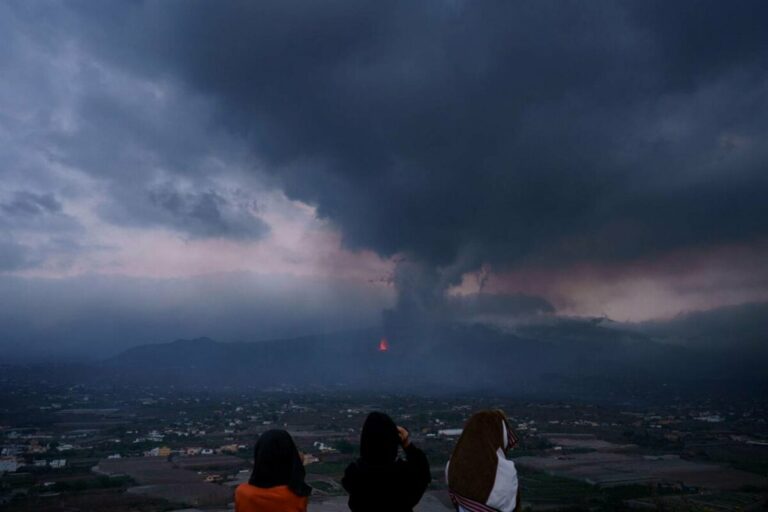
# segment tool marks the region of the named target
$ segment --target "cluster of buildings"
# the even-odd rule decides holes
[[[7,473],[12,473],[25,468],[42,468],[61,469],[67,466],[67,459],[35,459],[28,463],[26,459],[12,456],[2,456],[0,459],[0,474]]]
[[[66,443],[60,444],[40,442],[49,439],[53,436],[45,435],[26,435],[12,430],[5,438],[14,442],[0,446],[0,474],[11,473],[27,468],[43,468],[60,469],[67,466],[67,459],[49,455],[56,454],[74,449],[74,445]]]
[[[242,444],[236,444],[232,443],[223,445],[217,448],[195,447],[185,447],[177,449],[173,449],[167,446],[163,446],[155,447],[144,452],[144,457],[168,457],[173,455],[194,456],[201,456],[214,455],[235,454],[242,450],[246,450],[248,447]]]

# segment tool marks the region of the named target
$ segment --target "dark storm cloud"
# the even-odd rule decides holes
[[[61,202],[80,206],[86,201],[102,202],[94,211],[108,221],[140,227],[163,227],[193,238],[226,237],[251,240],[263,237],[269,231],[263,219],[232,196],[231,189],[248,187],[250,183],[232,179],[243,153],[236,139],[217,126],[211,102],[175,81],[134,72],[118,60],[101,58],[97,48],[81,37],[84,19],[78,16],[74,4],[64,3],[31,4],[10,2],[0,5],[0,31],[3,35],[0,63],[7,75],[0,89],[0,172],[3,176],[0,199],[0,226],[9,226],[17,237],[24,230],[59,232],[62,219]],[[59,212],[46,211],[45,199],[59,200]],[[169,195],[176,194],[175,207],[170,208]],[[10,198],[19,187],[36,193],[20,192]],[[98,32],[102,23],[87,28]],[[37,215],[34,221],[29,217],[35,212],[51,215]],[[130,42],[125,39],[113,41],[118,45]],[[55,190],[55,196],[40,191]],[[158,200],[163,193],[166,201]]]
[[[658,49],[657,55],[663,67],[668,87],[686,90],[697,87],[703,80],[716,78],[720,75],[731,72],[760,72],[765,70],[767,42],[764,28],[768,12],[763,2],[739,2],[726,6],[716,0],[671,3],[660,0],[632,2],[629,9],[634,21],[655,39],[655,44]]]
[[[37,194],[33,192],[25,191],[18,191],[14,194],[13,198],[6,202],[0,202],[0,209],[3,213],[14,216],[31,216],[60,213],[62,209],[61,203],[51,194]]]
[[[480,2],[385,2],[271,2],[162,2],[119,5],[120,13],[102,3],[81,3],[75,22],[90,50],[137,73],[176,79],[181,86],[212,98],[219,106],[218,122],[249,141],[290,196],[317,205],[319,214],[339,223],[349,247],[369,247],[385,255],[404,252],[431,267],[438,266],[447,281],[487,261],[501,266],[534,259],[555,264],[584,260],[610,260],[642,257],[673,249],[750,241],[768,234],[768,177],[765,139],[768,120],[768,6],[763,2]]]
[[[131,189],[120,201],[102,204],[101,212],[103,217],[117,224],[145,226],[163,226],[168,227],[193,238],[222,238],[256,240],[261,239],[269,233],[270,228],[258,215],[258,207],[255,201],[242,191],[233,193],[226,196],[215,190],[196,191],[180,190],[169,183],[140,191]],[[115,191],[116,196],[120,199],[124,192]]]
[[[118,87],[108,92],[95,88],[82,93],[75,107],[78,113],[77,129],[54,135],[52,141],[62,162],[87,173],[107,183],[108,195],[96,211],[107,221],[125,225],[153,227],[161,226],[194,238],[260,239],[268,233],[268,227],[248,201],[235,197],[216,179],[226,176],[227,166],[238,158],[234,146],[223,139],[220,130],[211,129],[207,105],[177,91],[154,91],[134,78],[132,87]],[[183,177],[186,184],[171,183],[169,176]]]
[[[67,214],[61,201],[52,193],[39,193],[26,190],[17,190],[2,197],[2,187],[0,187],[0,273],[32,269],[46,263],[52,268],[62,268],[68,266],[74,255],[85,249],[75,241],[77,235],[81,234],[83,229],[78,220]]]
[[[268,230],[268,225],[250,213],[248,206],[234,205],[227,199],[213,191],[208,191],[200,193],[181,193],[175,190],[167,188],[161,188],[150,192],[150,200],[153,205],[167,212],[178,226],[188,232],[202,237],[217,236],[226,236],[250,238],[261,238]],[[233,210],[235,214],[228,217],[228,212]]]
[[[758,302],[718,308],[706,311],[697,311],[678,315],[672,319],[652,321],[635,324],[633,328],[660,338],[664,340],[693,346],[713,349],[725,347],[750,350],[768,355],[768,302]]]
[[[464,312],[469,315],[483,315],[526,316],[547,313],[555,313],[555,308],[544,298],[519,294],[476,294],[474,295],[452,297],[449,302],[454,310]]]

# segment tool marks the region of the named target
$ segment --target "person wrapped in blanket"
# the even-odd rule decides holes
[[[458,512],[511,512],[520,508],[520,499],[517,472],[513,461],[506,459],[507,452],[517,444],[518,439],[510,427],[504,413],[499,410],[488,410],[475,413],[467,422],[446,466],[446,478],[451,499]]]

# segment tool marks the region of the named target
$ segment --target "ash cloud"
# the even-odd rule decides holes
[[[706,251],[728,244],[751,244],[768,236],[768,147],[763,142],[768,134],[767,4],[761,1],[676,3],[660,2],[391,2],[370,4],[348,1],[278,1],[257,2],[76,2],[43,7],[12,3],[10,19],[50,46],[65,40],[97,61],[131,77],[130,86],[143,90],[144,83],[159,83],[168,89],[118,101],[95,90],[81,96],[81,129],[61,137],[56,147],[68,163],[112,178],[110,193],[134,222],[163,223],[195,237],[217,232],[258,238],[264,231],[257,218],[252,231],[242,228],[242,214],[204,192],[155,194],[154,217],[143,218],[135,206],[147,201],[146,188],[123,194],[132,170],[158,167],[165,173],[204,182],[212,167],[199,164],[211,156],[205,146],[228,148],[221,133],[246,144],[259,166],[288,196],[316,206],[318,214],[340,226],[347,247],[371,249],[384,256],[406,255],[392,279],[400,293],[396,314],[426,318],[444,309],[446,293],[466,273],[490,263],[492,269],[629,262],[680,250]],[[114,140],[124,140],[115,168],[103,169]],[[143,97],[176,99],[141,102]],[[142,119],[155,119],[146,131]]]
[[[521,294],[477,294],[456,296],[447,298],[448,312],[454,318],[465,318],[469,319],[481,317],[520,318],[541,317],[539,316],[554,314],[556,311],[553,305],[544,298]]]
[[[682,247],[706,247],[766,237],[768,218],[765,135],[768,123],[766,48],[768,37],[759,20],[768,19],[765,2],[715,3],[606,2],[574,3],[553,2],[423,3],[388,2],[379,6],[340,1],[321,5],[309,2],[123,4],[120,17],[100,5],[80,4],[86,42],[97,52],[149,76],[172,75],[184,86],[216,100],[221,123],[247,139],[290,196],[317,205],[319,214],[340,225],[348,247],[373,249],[384,255],[403,253],[441,274],[423,276],[433,291],[417,297],[404,288],[401,301],[428,304],[455,278],[447,269],[474,270],[484,262],[504,267],[532,260],[552,263],[634,259]]]
[[[653,336],[675,343],[712,350],[727,348],[733,350],[762,354],[768,357],[768,302],[754,302],[680,314],[670,319],[644,322],[631,326],[635,329]]]

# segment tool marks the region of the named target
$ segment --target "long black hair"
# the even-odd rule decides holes
[[[252,485],[263,488],[268,488],[286,484],[292,492],[299,496],[308,496],[311,492],[311,487],[305,483],[305,470],[297,448],[289,433],[284,430],[269,430],[260,436],[254,448],[254,466],[249,482]]]

